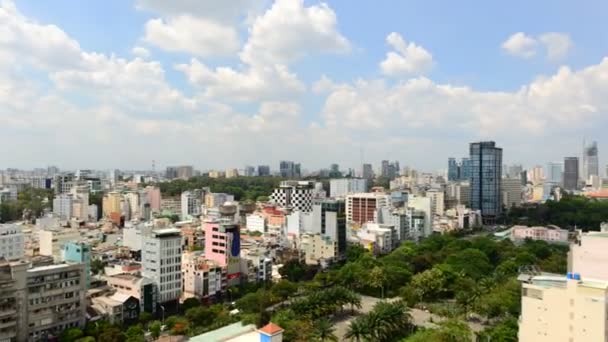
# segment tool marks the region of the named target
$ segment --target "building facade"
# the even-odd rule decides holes
[[[390,204],[390,196],[383,193],[361,193],[357,194],[346,195],[346,219],[348,223],[363,224],[367,222],[372,222],[375,220],[376,210],[382,207],[389,206]]]
[[[24,237],[20,226],[13,224],[0,224],[0,256],[8,260],[16,260],[21,259],[24,255],[25,244],[24,243]]]
[[[161,303],[179,300],[181,293],[181,235],[179,229],[171,228],[153,230],[143,235],[142,240],[142,275],[152,280],[156,285],[158,293],[158,302]]]
[[[480,210],[485,221],[491,222],[502,213],[501,189],[502,157],[502,149],[497,147],[493,141],[479,142],[470,144],[471,176],[470,181],[471,197],[471,208],[475,210]]]
[[[330,197],[335,198],[340,197],[344,197],[349,194],[356,193],[362,193],[367,191],[367,179],[361,178],[343,178],[339,179],[330,179]]]
[[[309,212],[312,211],[314,188],[314,183],[307,181],[283,181],[278,188],[275,189],[269,198],[280,207],[286,208],[290,208],[295,211]]]
[[[579,161],[578,157],[566,157],[564,160],[564,164],[563,183],[564,189],[567,190],[573,191],[578,189],[579,179]]]

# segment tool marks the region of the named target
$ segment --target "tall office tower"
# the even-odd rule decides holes
[[[461,180],[469,180],[471,176],[471,162],[469,158],[462,158],[460,167],[459,178]]]
[[[382,177],[388,178],[389,176],[389,161],[387,160],[383,160],[381,163],[381,168],[380,172]]]
[[[513,207],[517,207],[521,205],[523,188],[520,178],[510,178],[508,177],[501,180],[501,192],[502,196],[503,206],[508,209]]]
[[[181,242],[182,238],[179,229],[171,228],[161,229],[146,232],[142,237],[142,275],[150,279],[155,283],[158,294],[158,302],[162,304],[166,302],[177,301],[181,295]]]
[[[299,163],[295,163],[292,161],[280,161],[280,166],[279,168],[281,177],[286,178],[301,178],[301,167]]]
[[[333,178],[341,177],[342,175],[339,169],[339,165],[334,163],[335,164],[331,164],[330,167],[329,176]]]
[[[184,179],[186,180],[193,177],[194,173],[193,167],[191,166],[179,166],[177,169],[177,178]]]
[[[362,167],[362,178],[366,179],[368,180],[373,179],[374,175],[372,165],[370,164],[363,164]],[[607,169],[608,171],[608,167],[607,165]]]
[[[521,173],[523,172],[523,168],[521,164],[514,164],[510,166],[509,165],[507,176],[510,178],[521,178]]]
[[[585,178],[583,179],[586,183],[590,178],[592,176],[599,176],[599,171],[598,150],[597,143],[598,142],[594,141],[590,144],[584,146],[583,157],[583,169],[582,176]]]
[[[502,155],[502,149],[497,147],[493,141],[488,141],[484,142],[470,143],[471,177],[470,183],[471,193],[471,208],[475,210],[481,210],[484,221],[491,222],[502,212],[502,205],[500,189],[501,187]]]
[[[528,171],[528,175],[527,179],[535,185],[542,183],[544,178],[544,174],[543,167],[537,165]]]
[[[345,209],[345,201],[342,199],[336,200],[324,199],[320,204],[316,204],[313,209],[313,220],[318,221],[313,223],[313,230],[316,230],[316,226],[320,227],[320,231],[314,231],[330,238],[337,243],[337,252],[336,254],[339,258],[345,256],[347,241]]]
[[[577,190],[579,181],[579,162],[578,157],[566,157],[564,160],[564,164],[563,183],[564,189],[569,190]]]
[[[448,181],[455,181],[459,179],[459,167],[457,163],[455,158],[449,158],[448,161]]]
[[[165,178],[169,179],[169,180],[177,178],[177,167],[169,166],[166,168],[165,177]]]
[[[558,185],[562,184],[563,178],[563,164],[561,163],[554,162],[550,162],[547,164],[545,182],[550,183],[554,185]]]
[[[354,193],[361,193],[367,191],[367,180],[359,178],[343,178],[339,179],[330,179],[330,197],[336,198],[337,197],[343,197],[349,194]]]
[[[252,166],[245,166],[244,172],[244,176],[249,177],[255,176],[255,168]]]
[[[270,174],[270,167],[267,165],[259,165],[257,169],[257,175],[260,176],[269,176]]]

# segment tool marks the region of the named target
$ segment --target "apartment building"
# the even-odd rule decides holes
[[[20,226],[12,224],[0,224],[0,257],[3,257],[8,260],[14,260],[22,258],[24,255],[24,237]]]
[[[109,286],[116,290],[116,291],[125,295],[134,297],[139,299],[140,309],[141,312],[145,311],[151,313],[156,313],[157,294],[156,287],[153,281],[150,279],[136,274],[122,273],[106,277],[106,280]]]
[[[346,198],[346,218],[348,223],[362,224],[375,221],[376,210],[390,205],[390,196],[386,194],[378,192],[373,192],[371,193],[362,193],[347,195]]]
[[[66,243],[80,240],[81,236],[79,231],[75,229],[65,229],[61,230],[39,230],[39,237],[40,255],[52,256],[56,262],[60,261],[62,256],[62,248]]]
[[[142,275],[152,280],[157,287],[158,293],[158,302],[161,303],[173,301],[177,301],[181,295],[181,235],[179,229],[171,228],[151,230],[142,236]]]
[[[221,266],[216,262],[205,258],[204,253],[200,251],[194,252],[185,252],[182,258],[182,299],[193,298],[207,299],[225,291],[227,284],[227,277],[226,268]]]

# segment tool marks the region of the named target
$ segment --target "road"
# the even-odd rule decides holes
[[[357,316],[370,312],[375,304],[382,300],[377,298],[366,296],[361,296],[361,302],[362,308],[356,311],[354,316],[350,314],[350,310],[346,308],[344,316],[340,316],[334,319],[335,333],[339,341],[345,341],[344,336],[351,321]],[[442,322],[445,318],[430,313],[426,311],[412,308],[409,311],[414,325],[431,328],[437,326],[432,322]],[[470,328],[475,332],[481,331],[484,327],[481,324],[469,322]],[[399,300],[399,298],[385,299],[390,302]]]

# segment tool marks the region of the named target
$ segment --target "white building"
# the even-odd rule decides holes
[[[300,248],[303,252],[305,256],[305,263],[311,265],[316,265],[320,263],[328,262],[336,258],[338,254],[336,241],[326,236],[324,236],[318,233],[305,233],[301,235],[300,242]]]
[[[376,219],[376,211],[381,208],[390,206],[391,200],[389,195],[381,192],[374,192],[370,193],[363,193],[351,194],[346,196],[346,218],[348,223],[363,224],[369,222],[374,222]]]
[[[426,192],[426,197],[430,198],[431,204],[431,217],[440,216],[444,215],[445,207],[444,203],[445,199],[445,193],[441,190],[435,189],[431,189]]]
[[[248,231],[252,232],[256,231],[262,233],[266,232],[266,221],[265,217],[259,214],[255,213],[251,214],[246,216],[246,227]]]
[[[349,194],[356,193],[362,193],[367,191],[367,180],[360,178],[344,178],[340,179],[330,179],[330,197],[335,198],[340,197],[344,197]]]
[[[124,227],[122,231],[123,235],[123,241],[122,245],[128,248],[133,251],[141,251],[142,249],[143,240],[142,236],[143,236],[145,230],[151,228],[146,228],[144,224],[140,223],[138,224],[134,224],[130,222],[126,222]]]
[[[71,242],[76,242],[80,240],[81,236],[78,230],[74,229],[65,229],[61,230],[41,230],[38,232],[39,238],[40,255],[52,256],[56,262],[61,260],[61,252],[64,244]]]
[[[181,219],[186,220],[200,215],[203,202],[203,195],[201,190],[193,190],[191,191],[186,191],[181,194]]]
[[[386,254],[393,250],[394,246],[394,238],[396,234],[394,226],[386,224],[368,223],[363,225],[363,229],[357,233],[358,237],[363,240],[374,241],[374,252],[379,253]]]
[[[276,188],[270,196],[271,200],[279,206],[285,208],[291,208],[295,211],[312,212],[314,186],[314,182],[304,181],[282,181],[279,188]]]
[[[8,260],[12,260],[21,259],[24,255],[24,237],[20,226],[12,224],[0,224],[0,257],[3,257]]]
[[[162,303],[179,299],[181,295],[181,236],[179,229],[171,228],[154,230],[149,233],[143,235],[142,242],[142,275],[150,279],[156,284],[158,292],[158,301]]]
[[[408,197],[407,207],[412,208],[417,211],[424,212],[425,215],[424,228],[420,237],[429,237],[432,233],[432,208],[431,199],[428,197],[412,196]]]
[[[54,198],[53,203],[53,212],[58,215],[61,220],[66,221],[71,219],[73,215],[72,211],[73,209],[73,196],[70,194],[60,194]]]
[[[194,252],[184,252],[182,260],[182,264],[181,268],[182,274],[183,299],[192,298],[208,298],[222,293],[227,285],[226,274],[226,269],[219,266],[217,262],[205,259],[204,253],[200,251]]]
[[[124,195],[124,201],[127,203],[129,212],[130,212],[132,218],[137,217],[139,217],[140,213],[140,200],[139,193],[137,192],[132,191],[125,194]]]

